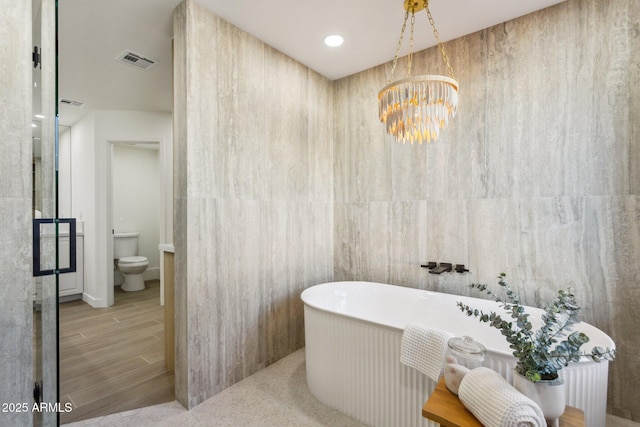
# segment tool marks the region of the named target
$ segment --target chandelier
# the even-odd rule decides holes
[[[437,140],[441,129],[446,128],[450,120],[455,116],[458,102],[458,85],[428,6],[428,0],[405,0],[404,4],[405,12],[404,20],[390,75],[387,80],[387,85],[378,94],[380,120],[385,126],[387,134],[393,135],[397,142],[429,142]],[[438,75],[424,75],[412,76],[413,45],[414,37],[415,13],[425,9],[443,59],[448,71],[449,77]],[[411,15],[410,26],[410,39],[406,78],[392,82],[409,17]]]

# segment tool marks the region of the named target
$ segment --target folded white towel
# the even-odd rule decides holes
[[[430,328],[415,324],[408,324],[405,328],[402,336],[400,360],[403,364],[416,369],[421,372],[434,381],[437,382],[440,378],[448,340],[454,336],[449,332],[435,328]]]
[[[536,403],[522,394],[509,384],[500,374],[486,367],[480,367],[472,370],[464,376],[460,385],[458,397],[469,411],[473,413],[482,424],[488,427],[546,427],[546,422],[543,413]]]

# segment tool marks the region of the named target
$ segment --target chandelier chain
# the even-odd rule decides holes
[[[432,28],[434,36],[437,42],[439,47],[450,77],[455,80],[456,80],[453,70],[450,64],[449,58],[439,37],[439,34],[435,26],[434,20],[428,7],[428,3],[426,1],[427,6],[425,7],[429,22]]]
[[[400,50],[402,45],[404,35],[409,14],[409,11],[406,11],[405,14],[400,36],[398,44],[396,50],[391,71],[387,79],[387,83],[391,82],[393,78],[397,64]]]
[[[410,39],[408,59],[407,72],[407,78],[411,78],[412,66],[413,52],[414,38],[415,16],[415,12],[412,11],[411,16]]]

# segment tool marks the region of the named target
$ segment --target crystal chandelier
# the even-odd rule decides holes
[[[387,133],[395,137],[397,142],[429,142],[437,140],[441,129],[446,128],[450,120],[455,116],[458,102],[458,83],[455,79],[453,71],[428,7],[428,0],[405,0],[404,4],[405,12],[404,20],[390,75],[387,80],[387,85],[378,93],[380,121],[385,125]],[[449,77],[438,75],[427,75],[411,76],[413,49],[415,12],[425,9],[436,40],[448,71]],[[404,36],[409,15],[411,16],[410,25],[410,40],[406,78],[392,82]]]

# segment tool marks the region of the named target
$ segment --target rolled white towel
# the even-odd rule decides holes
[[[416,369],[421,372],[434,381],[438,381],[442,373],[443,362],[447,346],[448,340],[454,336],[451,333],[437,328],[430,328],[416,324],[408,324],[405,328],[402,336],[400,360],[403,364]]]
[[[464,376],[460,385],[458,397],[469,411],[473,413],[482,424],[488,427],[546,427],[544,416],[538,405],[511,386],[500,374],[486,367],[480,367],[472,370]]]

